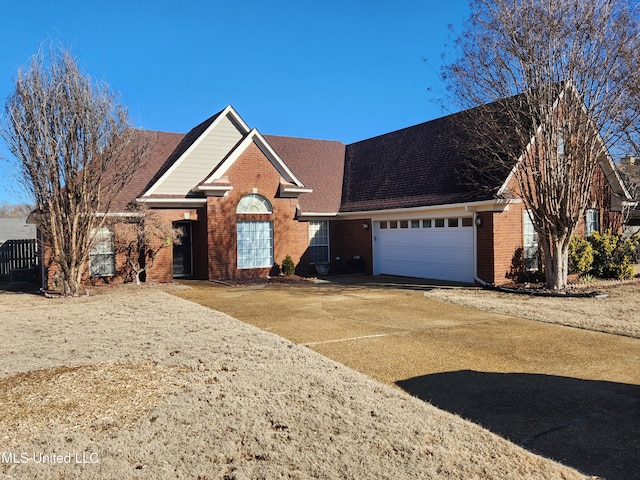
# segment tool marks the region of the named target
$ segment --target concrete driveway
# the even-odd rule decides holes
[[[459,414],[532,451],[574,467],[586,474],[602,476],[607,479],[640,479],[637,463],[640,451],[640,340],[559,326],[478,311],[425,298],[424,291],[435,287],[424,282],[374,277],[354,277],[316,284],[306,282],[228,287],[207,282],[182,282],[192,288],[175,293],[298,343],[381,381],[398,387],[443,409]]]

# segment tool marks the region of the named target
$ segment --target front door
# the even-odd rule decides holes
[[[191,237],[192,233],[191,228],[192,227],[191,222],[174,222],[173,227],[183,229],[183,235],[180,244],[174,243],[173,246],[173,277],[187,277],[192,276],[192,246]]]

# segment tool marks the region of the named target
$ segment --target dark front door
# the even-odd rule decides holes
[[[192,233],[191,228],[192,226],[190,222],[174,222],[174,227],[182,229],[183,233],[180,244],[174,243],[173,246],[173,277],[187,277],[192,276],[192,246],[191,237]]]

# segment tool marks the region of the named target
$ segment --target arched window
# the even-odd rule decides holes
[[[269,201],[263,196],[256,194],[249,194],[241,199],[237,207],[236,214],[268,214],[272,213],[272,207]]]
[[[264,268],[273,267],[273,222],[266,220],[256,220],[250,217],[246,220],[238,216],[237,227],[237,264],[239,269]],[[271,214],[273,210],[270,202],[263,196],[256,194],[251,194],[242,198],[238,204],[236,212],[240,215]]]

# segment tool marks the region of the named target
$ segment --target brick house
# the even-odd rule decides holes
[[[272,276],[286,255],[291,255],[300,275],[314,274],[316,265],[329,265],[332,273],[364,272],[472,283],[476,281],[500,284],[509,280],[517,260],[534,269],[537,249],[535,234],[508,170],[499,185],[468,184],[461,176],[468,160],[456,142],[456,114],[348,145],[340,142],[264,135],[248,126],[231,105],[184,134],[142,131],[152,142],[151,161],[121,193],[119,203],[124,211],[127,203],[142,204],[185,232],[182,244],[163,249],[146,279],[167,282],[178,276],[212,280]],[[621,202],[628,197],[609,157],[601,162],[592,203],[581,230],[585,231],[619,225]],[[89,270],[94,277],[111,276],[126,263],[110,244],[120,235],[126,235],[126,225],[116,225],[99,237]]]

